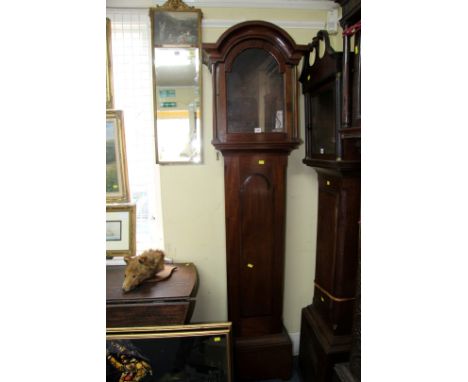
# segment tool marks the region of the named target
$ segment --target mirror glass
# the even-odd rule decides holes
[[[153,39],[155,117],[157,152],[157,162],[161,164],[168,163],[201,163],[201,76],[200,72],[201,12],[195,8],[186,6],[183,2],[172,2],[168,1],[165,5],[154,10],[152,14]]]
[[[156,80],[156,116],[158,151],[158,162],[190,162],[199,163],[201,159],[200,97],[199,90],[199,66],[200,60],[198,48],[154,48],[154,60]]]

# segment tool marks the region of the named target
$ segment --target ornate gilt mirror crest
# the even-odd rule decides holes
[[[201,163],[202,158],[201,141],[201,25],[202,11],[186,4],[180,0],[169,0],[163,5],[150,9],[152,33],[153,78],[155,121],[156,153],[157,163],[161,164],[190,163]]]

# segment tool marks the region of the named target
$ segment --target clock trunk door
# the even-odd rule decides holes
[[[228,226],[228,273],[230,299],[230,320],[238,323],[238,333],[243,336],[259,335],[277,332],[281,329],[282,299],[277,297],[283,295],[283,274],[284,262],[282,254],[284,247],[284,202],[285,178],[287,157],[283,155],[268,155],[226,156],[226,186],[232,196],[226,202],[228,214],[227,218]]]

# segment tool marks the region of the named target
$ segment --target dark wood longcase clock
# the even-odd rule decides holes
[[[228,317],[233,324],[235,372],[236,380],[289,379],[292,368],[292,343],[282,324],[284,271],[286,170],[289,153],[301,143],[298,132],[296,67],[307,47],[296,45],[292,38],[282,29],[270,23],[259,21],[251,21],[238,24],[229,29],[214,44],[203,44],[204,60],[212,72],[214,95],[214,121],[213,146],[223,154],[225,170],[226,247],[227,259]]]
[[[305,382],[331,382],[333,377],[333,369],[336,364],[348,361],[352,342],[353,314],[355,308],[358,261],[360,206],[360,32],[353,39],[352,50],[347,29],[342,19],[344,34],[344,52],[336,52],[331,48],[327,31],[321,31],[314,37],[304,58],[304,64],[300,79],[305,102],[305,137],[306,155],[302,162],[315,169],[318,175],[318,217],[314,295],[312,303],[302,310],[299,363]],[[349,8],[343,8],[346,18],[351,14],[360,20],[359,1],[342,0],[342,5],[353,5],[353,11],[348,13]],[[325,53],[321,58],[318,53],[320,44],[325,44]],[[311,55],[316,57],[313,63],[308,62]]]

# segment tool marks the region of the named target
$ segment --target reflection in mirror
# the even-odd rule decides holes
[[[279,69],[279,65],[272,55],[263,49],[251,48],[238,55],[227,78],[228,106],[228,133],[280,133],[284,132],[284,114],[283,76]]]
[[[182,0],[168,0],[163,6],[152,9],[151,15],[153,34],[154,86],[155,118],[157,150],[157,162],[161,164],[168,163],[201,163],[201,76],[200,69],[201,19],[202,15],[200,10],[186,5]]]
[[[200,99],[199,88],[199,66],[200,60],[198,48],[154,48],[154,59],[156,79],[156,110],[157,126],[158,162],[190,162],[199,163],[201,159]]]

